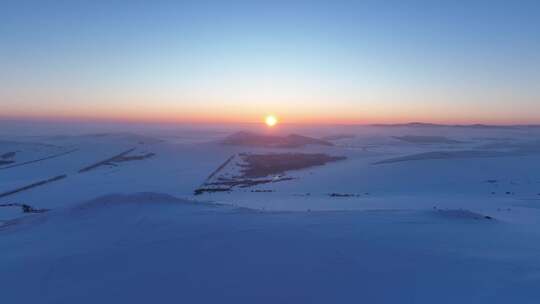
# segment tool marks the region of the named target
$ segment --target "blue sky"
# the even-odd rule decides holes
[[[180,121],[235,121],[239,122],[256,121],[270,112],[288,122],[399,122],[416,120],[446,122],[540,123],[540,1],[4,1],[0,13],[0,99],[4,109],[0,115],[8,117],[78,117]]]

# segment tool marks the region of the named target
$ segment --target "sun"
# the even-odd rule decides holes
[[[278,121],[276,117],[272,115],[268,115],[267,117],[266,115],[265,122],[268,127],[272,127],[276,125]]]

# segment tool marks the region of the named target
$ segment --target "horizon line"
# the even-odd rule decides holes
[[[263,125],[265,122],[247,121],[242,122],[222,121],[174,121],[142,120],[119,119],[109,118],[85,117],[18,117],[0,116],[0,122],[24,122],[63,123],[101,123],[124,124],[172,125]],[[477,121],[478,122],[463,123],[420,121],[408,121],[406,122],[369,122],[364,123],[358,122],[341,123],[323,122],[280,122],[279,125],[284,126],[305,126],[309,125],[316,126],[391,126],[397,127],[402,126],[463,127],[478,127],[482,126],[487,127],[540,127],[540,122],[536,123],[488,123]]]

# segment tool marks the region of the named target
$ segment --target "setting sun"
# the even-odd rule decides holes
[[[278,122],[276,117],[272,115],[270,115],[265,118],[265,122],[268,127],[272,127],[276,125],[277,123]]]

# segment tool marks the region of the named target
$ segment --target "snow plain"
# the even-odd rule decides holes
[[[220,301],[242,303],[357,303],[538,303],[540,293],[540,219],[540,128],[529,126],[514,127],[405,125],[401,126],[342,126],[313,128],[285,125],[270,131],[254,126],[189,126],[80,126],[76,128],[49,124],[38,127],[2,122],[0,132],[0,154],[16,151],[15,163],[0,165],[0,203],[23,203],[49,212],[28,214],[16,207],[0,207],[0,285],[5,303],[146,303],[153,300],[162,303],[212,303]],[[321,153],[348,158],[344,160],[282,173],[291,179],[199,195],[193,194],[226,159],[242,153]],[[293,148],[273,148],[221,145],[220,141],[230,134],[241,130],[285,135],[293,133],[319,138],[331,138],[334,146],[309,146]],[[218,173],[224,176],[237,175],[240,167],[233,161]],[[66,175],[61,179],[9,194],[52,177]],[[87,171],[80,170],[95,164],[102,164]],[[113,158],[126,151],[122,158]]]

